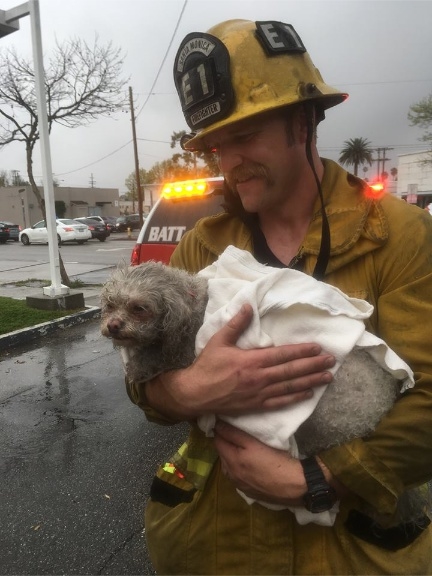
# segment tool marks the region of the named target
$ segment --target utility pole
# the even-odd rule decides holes
[[[381,150],[383,150],[382,167],[382,173],[386,172],[385,171],[385,162],[391,159],[385,157],[387,151],[393,150],[393,148],[389,147],[385,147]]]
[[[131,117],[133,140],[134,149],[135,169],[135,174],[138,196],[138,211],[139,215],[140,227],[142,227],[143,223],[143,203],[141,185],[140,181],[139,166],[136,135],[135,120],[132,89],[133,88],[129,87],[129,93],[130,105]]]
[[[385,163],[387,161],[391,159],[387,158],[386,157],[386,152],[394,149],[390,147],[385,147],[381,148],[377,148],[375,151],[377,152],[377,158],[372,160],[377,162],[377,176],[380,181],[382,177],[382,175],[383,171],[384,173]],[[382,153],[382,159],[381,156],[381,151]],[[382,162],[382,166],[381,168],[381,164]]]
[[[379,148],[376,150],[377,154],[377,176],[379,180],[380,178],[380,165],[381,157],[380,159],[381,149]]]

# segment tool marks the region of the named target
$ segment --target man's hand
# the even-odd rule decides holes
[[[268,447],[251,436],[225,422],[217,421],[215,428],[215,446],[220,456],[222,472],[228,477],[237,488],[253,499],[288,506],[303,506],[302,496],[306,493],[306,484],[300,461],[291,457],[287,452]]]
[[[305,399],[313,394],[312,388],[331,382],[333,376],[326,370],[334,365],[335,360],[333,356],[322,354],[321,348],[313,343],[287,345],[260,349],[244,350],[237,347],[236,343],[249,324],[252,318],[252,307],[245,304],[239,313],[210,339],[203,351],[192,365],[185,369],[164,373],[146,384],[146,394],[148,402],[154,409],[168,416],[178,419],[193,419],[206,413],[238,414],[253,411],[262,411],[280,408]]]

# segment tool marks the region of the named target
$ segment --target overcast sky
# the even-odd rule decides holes
[[[169,144],[172,132],[187,129],[172,81],[173,60],[179,44],[186,34],[193,31],[205,31],[218,22],[234,18],[257,20],[279,20],[293,25],[326,82],[350,94],[348,101],[327,112],[327,118],[319,129],[319,148],[322,156],[337,159],[346,139],[364,137],[376,147],[392,147],[386,169],[397,166],[398,155],[426,149],[419,139],[423,131],[409,126],[407,115],[410,106],[432,93],[432,1],[358,0],[317,1],[297,0],[40,0],[44,56],[48,57],[56,38],[60,42],[76,36],[92,42],[97,33],[100,43],[111,42],[125,51],[124,77],[130,77],[125,93],[131,85],[134,95],[140,168],[148,169],[156,162],[170,157],[173,152]],[[68,129],[55,125],[50,140],[53,171],[62,186],[88,186],[92,177],[97,187],[113,187],[125,192],[125,179],[134,169],[134,162],[130,111],[126,108],[111,118],[98,120],[84,127]],[[0,149],[0,170],[18,170],[26,178],[24,143],[14,143]],[[20,30],[0,40],[0,48],[13,46],[22,56],[32,56],[29,17],[20,20]],[[42,183],[40,152],[37,148],[34,157],[35,175],[38,183]],[[21,4],[20,0],[0,0],[0,9],[7,10]],[[371,168],[367,176],[374,174]]]

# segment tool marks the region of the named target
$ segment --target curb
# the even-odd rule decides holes
[[[100,307],[93,306],[91,307],[86,307],[86,310],[51,321],[39,324],[32,327],[19,330],[0,336],[0,349],[5,350],[12,347],[30,342],[41,336],[45,336],[59,329],[63,329],[82,323],[100,316]]]

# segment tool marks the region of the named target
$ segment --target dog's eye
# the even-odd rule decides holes
[[[133,305],[133,312],[138,314],[139,313],[146,313],[148,312],[148,308],[144,306],[135,305],[134,307]]]

